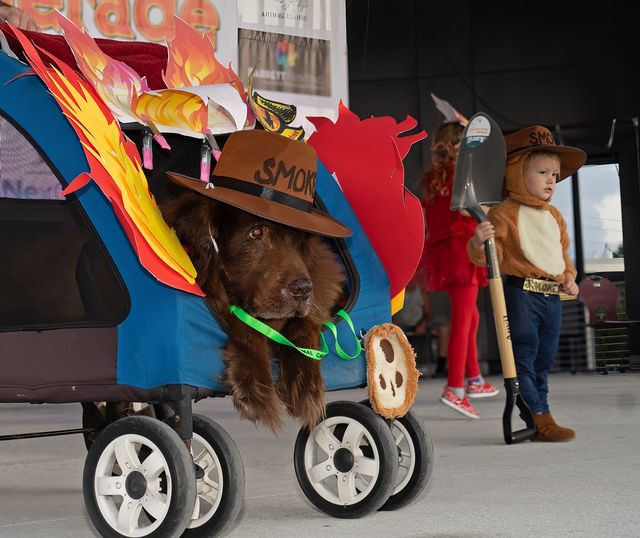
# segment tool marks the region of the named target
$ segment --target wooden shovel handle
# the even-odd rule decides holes
[[[505,379],[516,378],[516,371],[508,320],[502,279],[498,277],[488,279],[493,313],[496,330],[503,376]]]

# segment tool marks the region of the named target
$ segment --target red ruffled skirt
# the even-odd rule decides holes
[[[415,277],[421,287],[430,291],[441,291],[452,285],[470,285],[475,284],[479,287],[487,286],[487,272],[486,267],[477,266],[471,262],[467,254],[466,245],[469,238],[465,236],[457,235],[432,243],[427,240]]]

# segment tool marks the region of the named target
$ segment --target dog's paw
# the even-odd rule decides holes
[[[275,433],[281,431],[283,426],[282,419],[284,412],[283,406],[276,393],[271,374],[271,363],[264,348],[262,353],[250,353],[248,349],[230,343],[225,351],[224,360],[226,366],[223,378],[223,382],[229,389],[232,396],[234,406],[239,412],[242,418],[264,425]]]
[[[319,365],[315,363],[311,363],[305,368],[287,372],[286,365],[277,387],[278,396],[285,404],[289,414],[298,418],[302,426],[310,430],[318,424],[325,416],[324,384]],[[301,360],[296,357],[296,362]]]
[[[283,428],[282,416],[283,412],[282,405],[278,397],[272,384],[267,385],[253,379],[246,378],[233,383],[227,382],[230,387],[234,406],[239,412],[242,418],[258,423],[266,427],[275,433],[280,432]]]
[[[298,401],[297,405],[292,407],[287,404],[287,408],[290,415],[297,417],[301,426],[311,431],[320,421],[324,419],[326,409],[325,405],[324,392],[322,391],[316,394],[312,393],[307,393]]]

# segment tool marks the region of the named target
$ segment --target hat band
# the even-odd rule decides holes
[[[537,145],[529,145],[516,148],[512,149],[507,152],[507,156],[508,156],[516,152],[522,151],[524,150],[538,148],[542,147],[547,146],[550,148],[553,148],[557,146],[555,145],[544,144],[541,144]],[[549,149],[549,151],[554,151],[551,149]]]
[[[270,188],[224,176],[212,176],[212,182],[215,187],[222,187],[237,191],[281,204],[299,210],[310,213],[313,206],[311,202],[299,198]]]

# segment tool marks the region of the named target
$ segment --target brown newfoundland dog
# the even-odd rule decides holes
[[[315,234],[344,236],[351,232],[345,226],[311,207],[315,185],[316,154],[307,144],[262,131],[247,131],[231,135],[216,166],[210,185],[170,172],[172,181],[195,192],[188,191],[162,205],[163,218],[174,228],[193,261],[198,273],[197,281],[207,296],[206,300],[225,321],[228,342],[224,351],[225,372],[224,381],[241,416],[276,431],[282,427],[282,405],[306,427],[312,428],[324,415],[324,385],[320,370],[320,363],[289,347],[275,343],[242,322],[229,312],[229,305],[238,306],[282,334],[298,347],[320,349],[320,334],[323,323],[330,320],[333,308],[341,294],[345,276],[335,253],[323,238]],[[294,191],[296,181],[291,169],[304,165],[307,178],[312,179],[312,189]],[[272,374],[272,359],[279,365],[279,376],[274,386]],[[270,174],[276,179],[266,188],[258,182]],[[299,205],[296,200],[309,202],[308,206]],[[299,175],[298,186],[302,188],[303,180]]]

